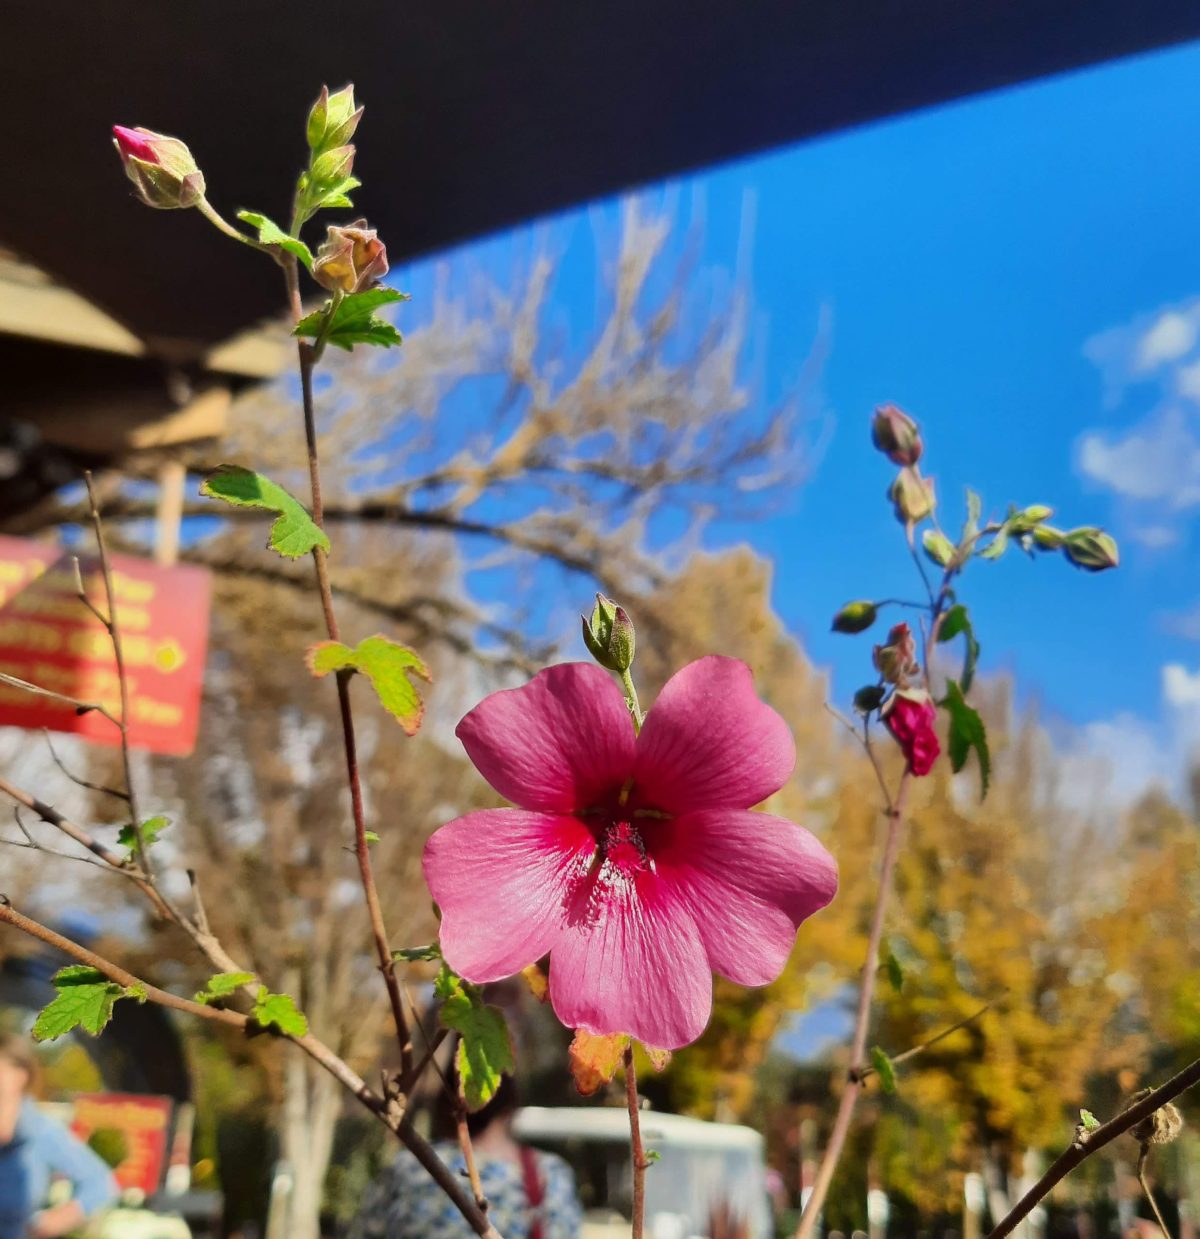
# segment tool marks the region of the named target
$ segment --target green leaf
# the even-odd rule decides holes
[[[374,314],[375,310],[384,305],[410,299],[408,295],[391,288],[376,288],[344,296],[336,304],[331,300],[320,309],[304,317],[294,329],[293,335],[304,337],[321,337],[328,343],[349,351],[357,343],[378,345],[386,347],[402,344],[402,335],[392,324]]]
[[[966,491],[967,517],[963,527],[961,542],[965,548],[978,533],[981,516],[982,506],[980,496],[968,487]]]
[[[894,1065],[888,1055],[880,1046],[876,1045],[871,1048],[871,1057],[872,1065],[879,1077],[882,1089],[887,1094],[894,1094],[896,1090],[896,1078]]]
[[[309,649],[307,659],[309,669],[318,677],[334,672],[348,669],[364,673],[371,682],[381,703],[397,720],[408,735],[416,734],[424,714],[424,704],[410,677],[414,675],[431,682],[430,673],[420,657],[411,649],[378,634],[362,640],[353,649],[339,642],[329,641],[319,643]]]
[[[143,849],[149,849],[158,839],[161,834],[170,824],[169,819],[161,815],[157,815],[143,822],[137,831],[130,825],[122,826],[118,836],[118,844],[129,849],[130,856],[135,855],[137,850],[137,837],[140,833]]]
[[[38,1041],[53,1040],[78,1027],[95,1037],[101,1033],[111,1018],[115,1002],[123,997],[145,1000],[145,991],[139,986],[125,987],[111,980],[96,969],[82,965],[73,965],[60,970],[52,980],[58,994],[38,1016],[32,1031],[34,1039]]]
[[[195,994],[194,1001],[206,1005],[230,997],[241,987],[254,981],[255,977],[253,973],[245,972],[233,972],[215,975],[208,980],[204,989]]]
[[[938,643],[946,643],[962,633],[966,637],[966,651],[961,679],[961,686],[964,694],[970,691],[976,669],[981,646],[975,636],[967,608],[961,604],[957,604],[946,612],[938,629]]]
[[[1101,1125],[1100,1121],[1088,1109],[1080,1109],[1080,1125],[1086,1131],[1090,1132],[1098,1129]]]
[[[380,841],[380,837],[377,832],[371,831],[364,831],[364,836],[368,844],[375,844]]]
[[[247,210],[242,210],[237,213],[237,217],[257,229],[259,243],[266,245],[275,245],[299,258],[308,270],[312,269],[313,257],[307,245],[299,239],[287,233],[266,216]]]
[[[302,203],[301,216],[306,219],[319,210],[349,208],[353,205],[349,195],[354,190],[361,186],[362,182],[352,175],[332,183],[322,184],[314,180],[305,172],[299,179],[299,191]]]
[[[269,546],[284,557],[294,559],[309,553],[317,546],[328,552],[330,548],[329,538],[314,522],[305,508],[283,488],[259,474],[239,466],[226,464],[221,466],[201,484],[200,493],[238,506],[262,509],[279,514],[271,527]]]
[[[885,945],[883,964],[886,970],[891,987],[897,995],[902,992],[904,978],[902,966],[889,945]]]
[[[273,1028],[286,1036],[299,1037],[308,1033],[308,1021],[289,994],[273,994],[264,986],[258,991],[253,1016],[256,1023],[264,1028]]]
[[[996,532],[991,542],[980,554],[982,558],[990,560],[998,559],[1003,554],[1007,547],[1009,534],[1009,528],[1006,522]]]
[[[952,680],[947,680],[947,694],[940,703],[950,716],[949,752],[952,768],[957,774],[963,767],[972,748],[976,752],[980,768],[981,782],[981,800],[986,797],[990,778],[990,756],[985,728],[979,713],[966,702],[959,684]]]
[[[443,1000],[439,1014],[440,1024],[460,1034],[456,1061],[462,1095],[469,1110],[478,1110],[495,1095],[503,1075],[516,1069],[510,1033],[504,1015],[498,1008],[485,1004],[478,987],[461,980],[444,963],[435,984],[435,991]]]
[[[402,948],[393,950],[392,955],[393,960],[399,962],[430,962],[440,960],[441,956],[440,947],[436,942],[427,945],[413,948]]]

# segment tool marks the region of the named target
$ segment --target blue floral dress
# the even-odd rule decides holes
[[[350,1232],[351,1239],[466,1239],[474,1234],[463,1217],[410,1153],[403,1151],[368,1191],[362,1208]],[[536,1152],[536,1161],[543,1187],[543,1200],[536,1210],[529,1203],[521,1166],[505,1160],[478,1159],[481,1182],[489,1204],[488,1218],[506,1239],[529,1239],[536,1214],[540,1219],[541,1239],[578,1239],[582,1221],[573,1172],[564,1160],[552,1154]],[[440,1158],[466,1185],[465,1162],[456,1143],[444,1141],[434,1146]]]

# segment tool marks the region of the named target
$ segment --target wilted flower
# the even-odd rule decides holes
[[[920,671],[916,659],[916,649],[914,637],[907,623],[902,622],[891,627],[886,644],[873,646],[873,664],[887,682],[894,684],[902,684]]]
[[[179,209],[193,206],[204,197],[205,181],[188,147],[181,140],[146,129],[113,126],[114,143],[126,172],[143,204],[160,209]]]
[[[934,478],[924,478],[915,467],[907,467],[901,470],[888,493],[895,506],[897,519],[910,526],[928,517],[936,507]]]
[[[330,291],[341,291],[348,294],[361,292],[372,287],[382,279],[389,269],[384,244],[378,238],[376,230],[368,228],[366,219],[360,219],[347,226],[329,226],[326,240],[319,248],[312,269],[312,275],[319,284]]]
[[[936,731],[936,706],[926,692],[899,688],[884,708],[882,714],[885,725],[899,746],[907,761],[913,776],[924,776],[929,773],[941,750]]]
[[[595,665],[576,663],[551,667],[520,688],[493,693],[463,719],[456,731],[473,763],[497,791],[521,807],[473,812],[440,828],[426,845],[423,870],[441,913],[441,948],[450,967],[477,984],[508,977],[549,953],[551,1003],[563,1024],[599,1035],[625,1032],[653,1047],[678,1048],[701,1035],[711,1012],[713,971],[743,985],[764,985],[780,975],[801,922],[828,903],[837,889],[836,863],[812,834],[787,820],[748,810],[784,785],[795,764],[795,744],[782,718],[758,699],[745,663],[709,656],[685,667],[667,683],[637,736],[622,694],[611,677]]]
[[[922,456],[923,445],[916,422],[895,405],[887,404],[877,408],[872,421],[872,437],[875,447],[897,465],[914,466]]]

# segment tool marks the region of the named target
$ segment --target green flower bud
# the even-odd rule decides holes
[[[909,526],[914,525],[932,514],[936,506],[934,478],[924,478],[915,467],[906,467],[899,473],[889,492],[889,496],[893,502],[898,520]]]
[[[927,555],[936,565],[946,568],[952,561],[956,552],[956,547],[946,536],[938,531],[931,529],[923,533],[922,544]]]
[[[857,634],[871,627],[877,618],[878,610],[873,602],[862,600],[848,603],[835,615],[831,627],[832,631],[847,634]]]
[[[1075,565],[1088,571],[1097,572],[1116,567],[1119,563],[1119,553],[1117,543],[1110,535],[1097,528],[1086,527],[1070,531],[1064,536],[1063,549],[1068,559]]]
[[[327,87],[323,87],[321,93],[310,112],[307,124],[307,141],[315,156],[348,143],[355,131],[363,113],[362,107],[355,109],[353,87],[352,83],[331,96]]]
[[[635,633],[633,624],[625,610],[607,597],[597,594],[591,619],[581,616],[584,643],[589,652],[598,664],[610,670],[623,673],[629,669],[633,662],[635,653]]]
[[[1053,515],[1053,509],[1045,505],[1031,505],[1020,511],[1010,510],[1007,522],[1011,532],[1015,537],[1030,532],[1042,522]]]
[[[1062,548],[1066,536],[1063,531],[1048,525],[1037,525],[1030,531],[1033,541],[1037,548],[1043,550],[1057,550]]]
[[[872,437],[875,447],[897,465],[914,466],[922,456],[923,446],[916,422],[895,405],[887,404],[877,408],[872,421]]]

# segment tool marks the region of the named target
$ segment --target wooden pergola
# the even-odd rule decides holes
[[[1193,0],[748,0],[612,0],[588,5],[566,1],[366,0],[350,5],[248,0],[191,5],[46,0],[9,9],[0,54],[7,104],[4,149],[10,176],[0,204],[0,520],[35,501],[81,461],[110,462],[218,433],[232,392],[279,370],[284,333],[258,329],[280,304],[277,274],[195,222],[135,202],[109,143],[110,124],[142,125],[186,138],[204,169],[213,202],[225,212],[249,205],[281,219],[304,150],[302,117],[321,84],[352,81],[367,109],[357,170],[370,188],[363,200],[397,262],[582,201],[679,172],[977,92],[1200,36],[1200,6]]]

